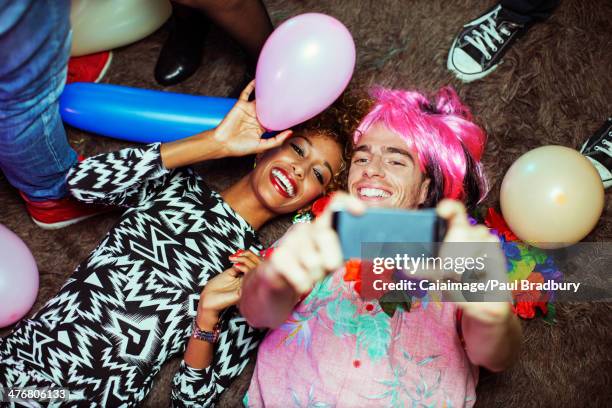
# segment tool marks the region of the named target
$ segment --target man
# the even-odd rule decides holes
[[[289,401],[301,406],[376,406],[406,402],[435,406],[474,405],[479,365],[494,371],[503,370],[515,359],[520,341],[520,327],[509,302],[463,303],[414,304],[410,312],[398,309],[390,317],[376,301],[367,301],[360,297],[347,267],[342,268],[342,255],[337,235],[331,227],[331,209],[343,208],[358,214],[368,207],[386,207],[410,209],[437,205],[438,214],[449,222],[445,242],[493,243],[498,241],[484,226],[471,226],[462,203],[441,198],[475,202],[486,192],[480,161],[485,139],[484,133],[472,122],[470,113],[451,89],[442,89],[435,106],[417,92],[379,90],[372,108],[355,132],[355,147],[348,178],[349,195],[337,196],[324,214],[312,224],[298,225],[286,235],[267,262],[245,277],[240,309],[252,326],[273,328],[260,346],[256,368],[244,403],[249,406],[278,406]],[[497,244],[486,272],[488,278],[505,276],[503,257]]]

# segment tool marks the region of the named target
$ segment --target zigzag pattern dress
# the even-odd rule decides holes
[[[72,400],[49,404],[53,406],[122,407],[135,406],[146,397],[161,366],[172,356],[183,352],[191,332],[200,292],[210,278],[231,266],[228,257],[240,249],[261,248],[256,234],[248,223],[236,213],[189,168],[168,171],[162,166],[159,143],[140,148],[132,148],[89,158],[73,169],[68,178],[69,188],[75,197],[85,202],[124,206],[127,210],[87,259],[82,262],[57,294],[30,319],[23,320],[10,335],[0,340],[0,385],[11,387],[67,387],[70,391]],[[195,401],[202,406],[212,405],[219,394],[243,370],[261,338],[261,332],[253,330],[235,310],[229,310],[225,316],[213,363],[207,370],[192,370],[183,364],[174,381],[174,405],[190,405]],[[198,388],[194,390],[192,381],[197,380]]]

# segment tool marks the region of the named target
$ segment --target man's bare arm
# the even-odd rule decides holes
[[[243,291],[239,306],[241,312],[251,326],[261,328],[276,328],[286,321],[298,300],[298,296],[295,290],[281,277],[269,271],[272,267],[268,261],[260,265],[257,269],[244,278],[242,291]]]
[[[462,330],[466,346],[466,353],[472,363],[486,368],[491,371],[498,372],[507,369],[517,359],[520,349],[522,336],[520,323],[517,317],[513,314],[509,303],[500,302],[490,304],[478,310],[464,310],[462,321]]]

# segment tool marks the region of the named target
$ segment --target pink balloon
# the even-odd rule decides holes
[[[39,284],[39,277],[36,263],[30,251],[23,241],[16,234],[0,224],[0,327],[6,327],[18,321],[27,314],[36,300]]]
[[[262,49],[258,62],[256,73],[256,104],[257,116],[261,124],[269,130],[283,130],[312,118],[332,104],[342,93],[350,81],[355,65],[355,46],[352,36],[345,26],[335,18],[319,13],[307,13],[291,18],[279,26],[270,36]]]

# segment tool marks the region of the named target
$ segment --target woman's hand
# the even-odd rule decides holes
[[[261,138],[265,130],[257,120],[255,106],[255,102],[249,102],[248,99],[254,88],[254,82],[251,82],[242,93],[235,105],[218,126],[214,129],[205,131],[190,137],[162,144],[160,150],[163,166],[167,169],[171,169],[186,166],[208,160],[217,159],[233,156],[241,156],[259,153],[281,145],[291,134],[290,130],[284,131],[273,137],[265,139]]]
[[[249,97],[255,88],[255,81],[251,81],[242,92],[236,104],[217,127],[214,131],[214,136],[215,140],[223,145],[227,156],[241,156],[259,153],[281,145],[291,134],[291,130],[284,131],[273,137],[265,139],[261,138],[265,130],[259,122],[256,116],[256,101],[249,101]]]
[[[217,322],[220,314],[223,310],[235,304],[239,301],[241,294],[242,282],[244,275],[252,271],[261,262],[258,256],[252,252],[247,250],[238,252],[229,258],[234,264],[234,265],[207,282],[200,296],[197,315],[198,324],[200,328],[211,330]]]

